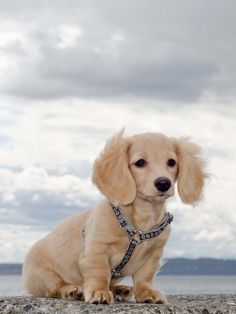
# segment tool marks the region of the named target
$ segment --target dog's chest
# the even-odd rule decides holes
[[[141,267],[149,261],[155,257],[156,261],[156,266],[157,268],[157,263],[162,254],[163,248],[168,238],[171,229],[167,227],[165,231],[161,233],[158,237],[148,240],[139,243],[135,248],[129,260],[125,266],[122,271],[122,276],[127,276],[131,275],[137,271]],[[113,269],[119,265],[127,250],[129,245],[130,239],[127,237],[122,237],[121,241],[115,245],[113,247],[111,251],[110,261],[111,269]],[[154,263],[155,265],[155,260]]]

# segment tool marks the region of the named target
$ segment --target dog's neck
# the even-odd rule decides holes
[[[149,229],[160,222],[165,212],[164,210],[165,208],[165,202],[151,202],[137,197],[133,203],[132,205],[127,206],[126,210],[125,211],[135,228],[139,229],[137,230],[145,231]]]

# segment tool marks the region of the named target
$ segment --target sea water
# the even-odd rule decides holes
[[[154,283],[154,287],[162,291],[166,294],[221,294],[236,293],[236,276],[186,276],[160,275],[155,278]],[[0,277],[0,296],[14,296],[26,294],[25,290],[23,289],[22,284],[21,276],[16,276],[12,275],[8,276],[2,275]],[[130,277],[121,282],[127,284],[132,284]]]

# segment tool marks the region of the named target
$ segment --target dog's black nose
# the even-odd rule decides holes
[[[170,179],[169,179],[165,177],[161,177],[157,178],[154,182],[155,187],[159,190],[159,191],[164,192],[168,191],[171,186],[171,182]]]

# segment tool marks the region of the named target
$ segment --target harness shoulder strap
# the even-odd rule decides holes
[[[167,212],[163,218],[162,219],[160,223],[161,224],[156,225],[147,232],[144,232],[139,235],[141,241],[142,240],[147,240],[155,237],[159,235],[167,226],[169,224],[173,221],[173,215],[168,212]]]
[[[161,221],[160,224],[156,225],[147,232],[142,232],[138,230],[135,229],[132,224],[124,214],[119,208],[112,204],[111,205],[112,209],[122,229],[124,229],[128,235],[131,239],[127,250],[123,258],[120,263],[116,268],[112,270],[111,275],[112,278],[116,277],[120,277],[122,269],[126,266],[131,257],[133,252],[138,244],[145,240],[152,239],[150,238],[157,237],[173,220],[173,215],[167,212]]]
[[[126,231],[129,237],[132,237],[136,232],[136,231],[129,219],[126,216],[123,212],[121,212],[120,208],[110,203],[110,204],[115,215],[122,229]]]

